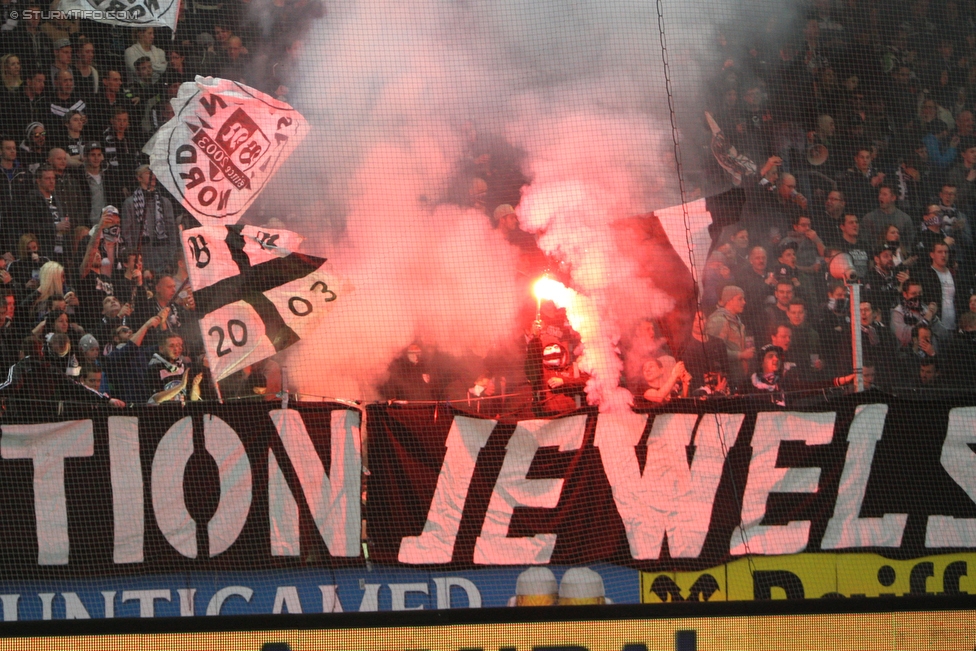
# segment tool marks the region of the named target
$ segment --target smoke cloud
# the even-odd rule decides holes
[[[517,211],[524,229],[537,235],[540,248],[562,264],[579,296],[579,326],[585,350],[581,364],[594,378],[588,390],[589,402],[616,407],[630,399],[617,385],[621,365],[616,354],[617,341],[642,317],[663,317],[676,302],[662,289],[675,279],[649,275],[612,224],[618,220],[680,203],[655,3],[586,0],[570,4],[529,1],[486,2],[434,0],[346,1],[334,2],[306,39],[298,79],[289,98],[312,124],[312,133],[274,180],[256,211],[308,236],[304,251],[326,256],[355,289],[338,301],[319,340],[302,342],[285,353],[290,385],[305,394],[372,399],[390,360],[414,339],[453,355],[483,354],[489,347],[511,341],[521,331],[516,317],[528,294],[528,279],[517,276],[518,253],[479,211],[445,202],[467,154],[465,123],[472,121],[480,137],[500,137],[522,154],[522,171],[528,179]],[[710,34],[701,24],[668,34],[679,107],[696,105],[701,78],[693,59]]]

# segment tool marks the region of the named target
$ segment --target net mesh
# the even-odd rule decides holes
[[[967,592],[976,530],[971,381],[976,355],[976,253],[969,217],[976,201],[976,137],[972,109],[976,15],[972,2],[658,2],[501,3],[269,1],[114,7],[39,6],[19,0],[2,5],[0,122],[3,138],[0,226],[6,318],[0,333],[4,409],[0,472],[4,620],[754,599]],[[177,12],[176,28],[132,26],[134,18]],[[109,10],[124,11],[123,25],[100,22]]]

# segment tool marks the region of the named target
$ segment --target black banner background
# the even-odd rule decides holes
[[[740,511],[752,456],[752,438],[758,411],[769,410],[769,404],[746,399],[672,406],[668,411],[745,413],[738,439],[730,448],[715,497],[708,534],[699,558],[669,558],[666,539],[659,560],[638,562],[631,557],[625,530],[602,466],[599,450],[593,444],[597,414],[593,409],[580,410],[588,416],[583,444],[580,450],[560,454],[555,448],[539,448],[527,478],[566,478],[556,509],[516,508],[509,532],[509,537],[551,533],[558,534],[551,564],[581,564],[606,561],[650,571],[689,571],[713,567],[732,559],[728,551],[734,529],[740,524]],[[972,400],[925,402],[900,399],[889,402],[883,437],[877,444],[860,516],[865,518],[894,513],[909,514],[900,547],[854,547],[843,552],[875,552],[891,558],[909,558],[969,548],[924,548],[928,515],[976,518],[976,505],[940,464],[950,409],[972,405]],[[435,407],[370,405],[367,409],[369,428],[369,526],[372,556],[383,563],[396,563],[401,538],[421,534],[445,452],[444,444],[453,416],[443,405]],[[829,444],[809,446],[799,440],[781,442],[776,467],[821,467],[817,493],[770,493],[763,525],[783,525],[796,520],[811,520],[807,552],[820,551],[820,543],[834,508],[848,445],[846,436],[858,404],[882,404],[887,396],[870,394],[823,402],[801,411],[836,412],[833,438]],[[515,423],[498,423],[480,454],[465,504],[451,566],[473,567],[473,550]],[[652,410],[635,453],[643,471],[647,437],[660,410]]]
[[[65,481],[70,557],[67,565],[39,565],[31,459],[0,459],[0,564],[9,580],[317,567],[345,567],[365,564],[364,558],[333,558],[316,528],[296,475],[268,413],[279,403],[260,403],[168,405],[127,410],[89,410],[63,414],[63,420],[91,419],[94,433],[94,456],[65,460]],[[599,413],[589,408],[575,413],[587,418],[581,449],[563,453],[554,448],[539,448],[526,478],[561,478],[565,479],[556,509],[515,508],[508,536],[519,537],[551,532],[558,535],[550,564],[573,565],[608,562],[651,571],[688,571],[713,567],[731,559],[728,548],[740,514],[752,454],[751,441],[758,412],[769,409],[768,403],[733,400],[670,406],[669,412],[746,414],[737,439],[728,452],[713,503],[707,537],[698,558],[670,559],[666,539],[658,560],[634,560],[594,436]],[[972,406],[976,401],[961,399],[955,402],[890,401],[882,439],[877,444],[860,518],[907,512],[908,516],[900,548],[851,548],[839,551],[871,552],[902,559],[976,548],[976,539],[964,548],[925,548],[925,533],[930,514],[976,519],[976,505],[940,464],[950,408]],[[455,415],[465,415],[443,404],[423,406],[373,404],[366,407],[368,496],[364,511],[370,560],[396,566],[402,538],[422,534],[445,454],[444,445]],[[810,447],[799,441],[781,442],[776,467],[821,467],[817,493],[769,494],[764,525],[780,525],[799,520],[811,520],[807,552],[821,551],[820,544],[834,508],[846,454],[848,429],[858,404],[877,404],[885,398],[876,393],[820,403],[808,411],[837,413],[831,442]],[[144,562],[123,564],[113,563],[113,510],[107,418],[138,415],[145,518]],[[220,491],[215,462],[203,448],[203,422],[209,413],[221,418],[239,435],[248,455],[253,483],[251,507],[239,538],[224,552],[208,559],[207,523],[215,509]],[[197,524],[198,558],[185,558],[169,544],[155,522],[151,484],[153,457],[160,440],[175,422],[191,415],[195,453],[187,464],[184,486],[187,507]],[[516,422],[498,422],[477,459],[450,562],[429,567],[441,569],[476,568],[473,551]],[[274,557],[270,550],[268,490],[268,450],[273,450],[300,510],[301,554],[297,557]],[[332,411],[349,406],[329,403],[295,404],[327,473],[331,465],[330,426]],[[653,411],[633,452],[639,461],[645,458],[647,437],[660,411]]]
[[[67,566],[39,566],[31,459],[0,459],[0,563],[6,578],[52,578],[146,574],[180,571],[206,571],[298,567],[312,558],[320,566],[348,565],[359,560],[333,558],[317,532],[293,468],[268,413],[281,404],[257,402],[221,405],[190,402],[185,408],[174,404],[124,411],[95,409],[64,413],[65,420],[91,418],[94,431],[94,456],[65,459],[65,480],[70,558]],[[145,513],[144,563],[117,564],[113,563],[113,514],[108,435],[109,416],[139,416],[139,437]],[[251,505],[245,526],[237,540],[223,554],[207,559],[207,524],[216,507],[220,493],[216,464],[203,445],[203,421],[209,413],[224,420],[240,437],[248,456],[253,484]],[[185,558],[167,542],[155,521],[151,491],[152,462],[158,443],[172,425],[186,416],[192,416],[194,450],[184,474],[184,492],[187,508],[196,521],[198,555],[196,559]],[[268,448],[273,450],[300,509],[302,557],[272,557],[269,551],[268,480]],[[332,409],[349,409],[345,405],[312,403],[298,406],[314,446],[328,471],[330,460],[330,421]]]

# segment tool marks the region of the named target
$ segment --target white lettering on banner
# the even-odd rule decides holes
[[[187,416],[173,424],[160,441],[153,458],[151,474],[151,487],[154,513],[157,524],[166,539],[179,553],[189,558],[197,558],[196,524],[187,510],[184,498],[183,482],[186,465],[193,451],[192,432],[192,418]]]
[[[31,459],[33,463],[33,475],[34,503],[38,549],[38,565],[58,565],[67,564],[69,560],[69,543],[64,473],[65,459],[71,457],[91,457],[94,452],[93,428],[91,420],[28,425],[3,425],[0,440],[0,456],[5,459]]]
[[[858,547],[897,547],[901,545],[902,537],[908,518],[908,514],[886,514],[880,518],[859,518],[863,502],[877,443],[881,440],[888,406],[884,404],[858,405],[848,433],[848,446],[844,467],[840,481],[833,516],[828,523],[820,547],[825,550]]]
[[[295,586],[279,586],[277,589],[272,610],[272,614],[280,614],[284,612],[291,614],[298,614],[303,613],[299,596]]]
[[[474,563],[484,565],[543,564],[548,563],[556,543],[557,534],[538,534],[531,537],[509,538],[508,532],[515,507],[556,508],[565,479],[549,479],[529,480],[526,476],[539,447],[558,446],[561,452],[577,450],[582,446],[587,416],[580,415],[554,420],[535,420],[519,421],[507,445],[505,457],[491,496],[480,534],[475,543]]]
[[[806,547],[811,521],[792,521],[785,525],[760,525],[766,513],[767,498],[771,492],[786,493],[817,493],[821,468],[777,468],[776,464],[781,442],[785,440],[805,441],[807,445],[826,445],[832,440],[836,413],[760,412],[757,416],[752,442],[752,454],[742,506],[741,523],[733,532],[730,544],[730,555],[752,554],[769,555],[798,553]]]
[[[91,619],[90,615],[78,596],[76,592],[65,592],[61,594],[65,604],[65,619]]]
[[[3,621],[7,622],[14,621],[18,621],[18,603],[20,598],[20,594],[4,594],[0,596],[0,603],[2,603],[3,611]]]
[[[112,488],[114,536],[113,559],[116,564],[144,562],[144,536],[145,522],[142,468],[139,454],[138,417],[108,417],[108,428],[110,468]]]
[[[272,556],[298,556],[300,552],[300,531],[299,508],[297,502],[293,496],[275,455],[273,451],[268,449],[268,501],[270,536],[270,549]]]
[[[605,474],[612,488],[614,501],[626,531],[632,557],[636,559],[657,559],[666,533],[671,558],[694,558],[699,556],[707,534],[715,498],[728,450],[734,445],[744,418],[743,414],[706,414],[702,416],[694,441],[695,451],[690,467],[687,458],[687,448],[692,441],[697,414],[661,414],[656,416],[649,436],[643,475],[634,450],[645,429],[647,415],[624,413],[601,414],[597,421],[594,445],[599,449]]]
[[[359,612],[375,612],[379,610],[379,591],[382,585],[383,584],[368,584],[368,583],[363,586],[364,594],[359,607]]]
[[[243,446],[236,432],[221,418],[208,414],[204,416],[205,448],[216,461],[220,484],[220,496],[216,510],[208,525],[209,556],[215,556],[225,551],[237,539],[245,524],[252,500],[252,477],[250,464]],[[173,425],[159,442],[152,464],[152,492],[154,513],[161,532],[170,544],[183,555],[193,559],[197,557],[196,525],[186,507],[183,487],[186,464],[193,452],[192,431],[192,418],[185,417]]]
[[[196,592],[196,588],[181,588],[177,590],[180,607],[180,617],[191,617],[195,615],[195,609],[194,600]]]
[[[53,600],[57,593],[38,593],[38,598],[40,599],[42,606],[42,621],[48,621],[53,619]]]
[[[104,618],[115,618],[115,599],[116,591],[102,591],[101,593],[103,598],[104,606]]]
[[[949,413],[947,432],[942,448],[941,463],[953,480],[964,490],[971,500],[976,501],[976,455],[969,445],[976,444],[976,407],[954,408]],[[959,518],[941,515],[930,515],[927,522],[925,546],[929,548],[954,547],[976,547],[976,518]]]
[[[343,612],[343,608],[337,593],[337,585],[320,585],[319,588],[322,595],[322,613],[337,612]]]
[[[205,448],[215,460],[218,470],[220,485],[220,496],[216,511],[208,524],[209,554],[213,557],[225,551],[236,541],[246,522],[252,500],[252,476],[251,467],[244,446],[235,430],[219,417],[208,414],[204,416]]]
[[[392,583],[388,586],[391,592],[391,610],[395,611],[414,610],[424,610],[424,604],[408,608],[406,605],[406,595],[409,593],[421,593],[428,596],[428,583]]]
[[[447,609],[451,608],[451,587],[457,587],[463,590],[466,594],[468,603],[466,607],[471,608],[482,608],[482,602],[481,595],[475,583],[463,577],[441,577],[432,579],[436,590],[436,605],[437,609]]]
[[[333,556],[355,557],[360,554],[361,504],[361,464],[360,414],[357,410],[336,409],[331,412],[331,462],[328,477],[299,412],[295,410],[271,410],[270,415],[297,475],[307,504],[321,536]],[[297,505],[276,462],[273,469],[269,463],[269,490],[275,490],[275,499],[269,498],[269,504],[272,550],[297,552],[299,535],[298,528]],[[287,494],[290,499],[283,499],[282,494]]]
[[[206,616],[212,616],[219,615],[225,601],[232,597],[242,597],[244,601],[249,603],[254,593],[252,589],[246,586],[229,586],[219,590],[214,594],[209,603],[206,612]]]
[[[445,443],[446,451],[422,534],[418,536],[406,536],[401,541],[398,556],[399,562],[413,564],[446,563],[451,562],[455,543],[470,483],[480,451],[484,448],[497,422],[493,420],[486,420],[455,416]]]
[[[148,589],[146,590],[127,590],[122,592],[122,602],[137,600],[140,606],[140,612],[139,616],[142,618],[155,618],[155,600],[160,599],[167,601],[171,601],[171,591],[167,589]]]

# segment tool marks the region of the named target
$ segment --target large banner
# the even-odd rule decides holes
[[[53,423],[3,424],[0,439],[0,604],[4,620],[101,617],[361,611],[504,606],[525,603],[620,603],[976,593],[976,433],[976,405],[865,401],[857,395],[802,411],[766,411],[747,401],[701,402],[697,411],[605,414],[587,408],[558,419],[496,422],[435,405],[372,404],[364,410],[340,403],[301,403],[288,410],[273,402],[168,405],[123,411],[86,408]]]
[[[257,569],[302,566],[302,558],[314,557],[325,566],[360,557],[361,501],[361,411],[342,405],[325,404],[286,410],[261,402],[248,404],[145,408],[131,416],[109,411],[64,422],[35,424],[3,424],[0,439],[0,532],[3,579],[56,579],[228,569]]]
[[[599,413],[584,410],[559,419],[500,423],[462,415],[444,417],[443,407],[368,406],[370,444],[369,522],[373,556],[382,562],[441,566],[619,563],[649,571],[704,570],[743,556],[769,556],[816,552],[874,552],[890,558],[905,559],[976,548],[976,406],[901,401],[861,404],[853,397],[810,412],[744,410],[742,402],[726,401],[727,410],[675,413]]]

